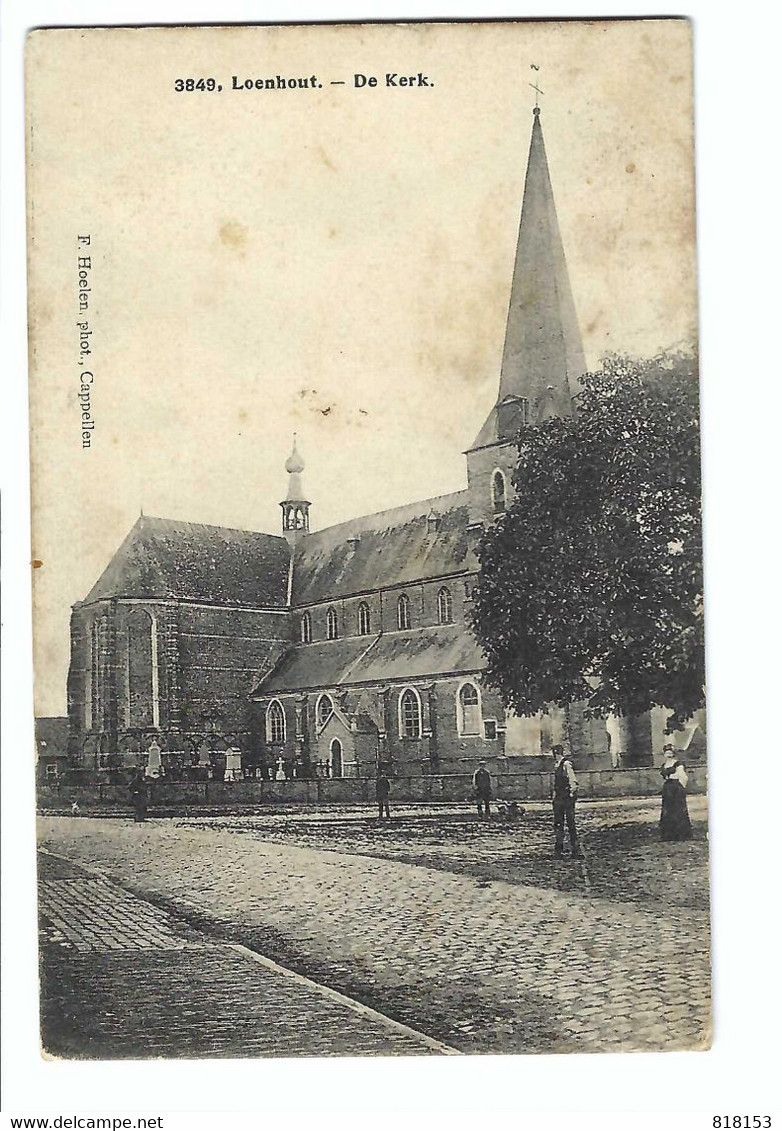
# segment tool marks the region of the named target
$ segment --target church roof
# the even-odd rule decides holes
[[[477,568],[468,531],[467,491],[461,491],[348,521],[308,535],[301,543],[295,559],[291,604],[299,606],[342,597],[378,588],[404,584]]]
[[[107,597],[173,598],[219,604],[261,607],[286,607],[289,549],[284,538],[267,534],[152,517],[143,515],[137,521],[84,602],[89,603]]]
[[[571,415],[573,397],[577,395],[586,365],[558,222],[540,118],[540,109],[535,107],[502,360],[498,405],[507,397],[525,398],[528,402],[530,424],[554,415]],[[472,447],[485,447],[500,440],[496,407],[493,408]]]
[[[495,405],[491,410],[484,424],[472,444],[470,450],[475,450],[480,448],[487,447],[500,442],[497,405]]]
[[[476,672],[486,666],[481,651],[470,630],[464,625],[450,624],[379,634],[372,639],[361,636],[297,646],[288,651],[269,675],[260,681],[252,695],[259,697],[284,692],[331,689],[359,684],[414,680],[458,672]]]

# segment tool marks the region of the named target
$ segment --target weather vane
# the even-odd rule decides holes
[[[538,108],[539,104],[539,96],[545,93],[539,87],[536,82],[527,84],[536,92],[535,108]],[[537,72],[541,69],[538,64],[531,64],[529,68]]]

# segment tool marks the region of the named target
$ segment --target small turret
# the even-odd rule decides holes
[[[309,532],[309,513],[310,501],[306,499],[302,482],[302,475],[305,465],[296,445],[296,436],[294,433],[293,448],[291,454],[285,464],[285,469],[289,476],[288,489],[285,500],[280,503],[282,514],[282,530],[290,546],[294,548],[302,536]]]

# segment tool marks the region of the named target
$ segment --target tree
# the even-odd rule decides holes
[[[605,360],[602,371],[585,375],[575,415],[523,428],[519,434],[519,459],[513,478],[516,495],[507,512],[482,537],[478,551],[481,569],[474,597],[473,628],[488,660],[485,679],[518,714],[531,715],[552,705],[584,704],[587,717],[639,714],[658,704],[672,711],[668,726],[675,730],[704,703],[704,657],[700,501],[700,460],[697,372],[694,357],[676,353],[638,362],[616,356]]]

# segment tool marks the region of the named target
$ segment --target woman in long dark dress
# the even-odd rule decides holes
[[[692,828],[687,806],[686,791],[688,777],[683,763],[677,759],[673,746],[667,744],[664,750],[664,759],[660,772],[663,779],[660,824],[661,839],[665,841],[682,841],[690,839],[692,835]]]
[[[144,822],[146,818],[148,798],[148,790],[147,783],[143,774],[139,771],[135,776],[131,783],[130,794],[130,799],[134,812],[134,822]]]

